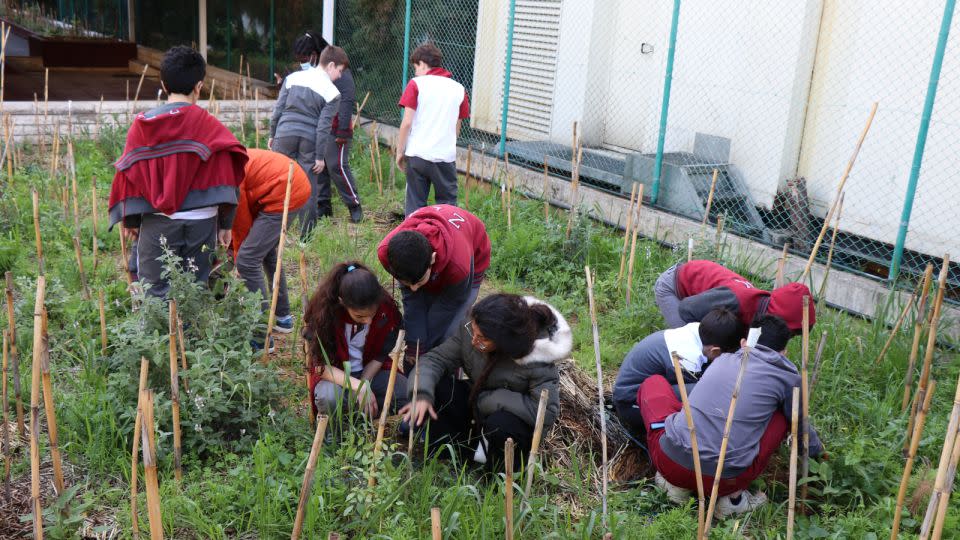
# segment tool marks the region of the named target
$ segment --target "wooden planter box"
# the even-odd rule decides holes
[[[137,48],[135,43],[111,38],[64,36],[43,36],[4,19],[14,33],[26,39],[29,45],[30,56],[42,57],[44,67],[109,67],[126,68],[129,61],[137,57]]]

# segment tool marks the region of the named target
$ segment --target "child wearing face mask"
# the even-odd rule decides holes
[[[335,413],[339,407],[351,409],[355,403],[343,401],[347,386],[359,409],[370,418],[377,417],[384,403],[391,365],[390,353],[397,341],[402,318],[396,304],[371,271],[361,263],[355,261],[335,264],[314,292],[306,309],[304,335],[308,345],[310,386],[313,406],[316,411],[327,414]],[[395,411],[406,404],[406,379],[403,374],[397,373],[391,409]],[[349,362],[349,374],[343,369]]]
[[[303,234],[309,232],[316,221],[320,189],[317,176],[326,168],[324,157],[327,147],[336,143],[332,130],[335,118],[339,110],[341,93],[334,84],[349,64],[349,60],[342,48],[328,45],[318,53],[318,43],[311,34],[305,34],[294,43],[294,52],[303,69],[287,76],[283,83],[271,120],[269,145],[271,149],[296,160],[307,173],[311,181],[311,195],[304,212],[301,225]]]

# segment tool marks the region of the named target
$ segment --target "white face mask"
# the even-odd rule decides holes
[[[310,62],[300,63],[301,70],[308,70],[312,68],[313,68],[313,66]]]

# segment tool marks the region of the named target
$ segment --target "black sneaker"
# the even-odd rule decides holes
[[[355,224],[360,223],[363,219],[363,212],[361,207],[362,206],[358,205],[350,209],[350,221]]]

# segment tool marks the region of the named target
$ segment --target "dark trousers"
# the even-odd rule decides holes
[[[353,174],[349,165],[349,159],[351,142],[349,140],[341,144],[333,140],[327,147],[324,154],[325,168],[318,176],[318,198],[319,216],[332,215],[331,198],[331,181],[336,187],[345,206],[350,209],[360,206],[361,202]]]
[[[406,156],[406,182],[405,215],[409,215],[420,207],[426,207],[431,185],[434,189],[435,203],[440,204],[457,205],[457,195],[458,187],[456,166],[454,162],[434,162],[413,156]]]
[[[306,174],[310,182],[311,188],[310,198],[300,216],[301,222],[301,234],[305,235],[312,230],[318,217],[318,201],[320,190],[318,183],[318,175],[311,170],[316,160],[316,140],[293,136],[276,137],[273,142],[272,150],[284,154],[297,162]],[[329,185],[327,185],[327,200],[329,200]]]
[[[170,219],[163,215],[143,214],[137,245],[137,271],[141,282],[150,285],[146,293],[156,297],[165,298],[169,290],[169,283],[162,278],[163,264],[160,258],[164,253],[164,246],[182,260],[181,264],[184,270],[192,271],[198,281],[206,284],[210,274],[216,243],[217,217],[200,220],[184,220]]]
[[[462,459],[471,459],[480,439],[481,431],[486,443],[484,447],[487,460],[487,467],[491,470],[497,471],[502,469],[504,458],[504,446],[508,438],[512,438],[515,444],[514,459],[514,470],[519,471],[532,445],[533,427],[514,414],[501,410],[479,420],[479,425],[474,422],[469,403],[471,385],[468,381],[458,380],[451,375],[438,381],[434,394],[434,407],[438,416],[437,420],[429,420],[427,426],[431,451],[441,451],[447,443],[454,447]]]
[[[261,212],[255,219],[247,236],[237,252],[236,263],[237,270],[248,290],[262,294],[262,308],[265,313],[269,309],[271,298],[271,291],[277,259],[278,244],[281,233],[282,213],[273,213]],[[287,317],[290,311],[285,274],[281,268],[278,290],[278,300],[276,310],[276,317]],[[300,211],[289,213],[288,218],[291,222]],[[269,280],[269,286],[264,283],[264,270]]]

